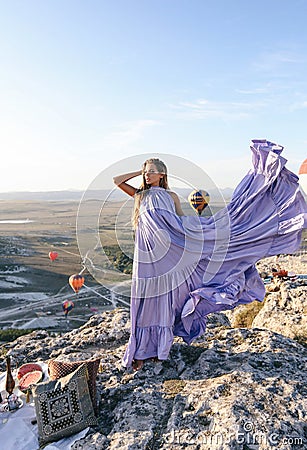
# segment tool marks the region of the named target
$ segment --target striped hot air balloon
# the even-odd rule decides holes
[[[202,211],[208,206],[210,199],[209,193],[203,190],[193,190],[188,197],[189,202],[192,207],[196,210],[199,215],[201,215]]]
[[[64,312],[66,317],[67,317],[67,316],[69,312],[70,311],[74,308],[74,304],[73,302],[69,300],[65,300],[62,304],[62,308]]]
[[[84,283],[84,278],[82,275],[78,274],[74,274],[69,277],[69,283],[75,293],[78,293]]]

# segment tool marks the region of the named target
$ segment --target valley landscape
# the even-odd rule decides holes
[[[1,203],[0,231],[0,328],[7,328],[15,327],[34,328],[40,327],[60,330],[79,326],[87,320],[93,313],[114,307],[114,301],[108,300],[109,293],[92,278],[90,274],[85,274],[87,290],[84,286],[77,296],[68,284],[68,277],[83,270],[82,261],[78,248],[76,234],[76,219],[79,203],[75,201],[24,201],[3,200]],[[65,318],[62,309],[62,302],[67,299],[72,300],[76,306],[69,314],[69,322]],[[58,258],[52,262],[48,256],[50,251],[58,252]]]
[[[82,204],[76,199],[54,200],[47,199],[25,200],[0,200],[0,328],[36,329],[41,328],[59,332],[78,327],[87,321],[92,315],[121,306],[129,309],[129,296],[133,249],[133,235],[130,224],[130,220],[132,204],[119,198],[108,202],[103,198],[88,197]],[[70,275],[80,273],[84,275],[85,283],[77,295],[67,283]],[[293,268],[299,273],[306,273],[306,262],[297,257]],[[70,299],[74,304],[74,309],[68,313],[68,321],[62,309],[62,302]],[[213,202],[205,211],[205,216],[217,212],[223,205]],[[194,213],[188,203],[183,200],[183,208],[186,215]],[[59,257],[53,262],[48,258],[49,251],[56,251]]]
[[[107,203],[104,193],[94,196],[89,195],[80,205],[80,194],[73,199],[65,198],[66,195],[49,197],[17,200],[5,199],[0,200],[0,328],[25,328],[29,329],[42,328],[58,331],[63,331],[80,326],[94,313],[98,313],[119,306],[129,307],[130,274],[132,269],[133,235],[130,224],[132,201],[123,201],[120,196]],[[77,295],[68,284],[68,276],[82,272],[85,278],[85,284]],[[75,306],[66,319],[61,306],[64,300],[72,300]],[[103,267],[107,269],[115,267],[118,271],[108,271],[108,282],[101,278],[100,272]],[[219,209],[222,205],[213,202],[204,214],[209,215]],[[183,208],[186,214],[194,214],[188,203],[183,201]],[[50,251],[55,251],[59,254],[55,261],[51,261],[48,256]],[[86,268],[84,257],[89,254],[90,258],[86,259]],[[109,290],[115,290],[116,295]]]

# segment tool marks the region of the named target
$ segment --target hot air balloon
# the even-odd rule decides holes
[[[74,308],[74,304],[73,302],[69,300],[65,300],[62,304],[62,307],[66,317],[68,316],[69,311],[70,311]]]
[[[210,200],[210,198],[209,193],[203,190],[193,190],[188,197],[189,202],[192,207],[197,211],[200,216],[202,212],[208,205]]]
[[[55,251],[50,251],[49,253],[49,257],[51,261],[53,261],[58,257],[58,253]]]
[[[303,163],[301,165],[299,170],[299,174],[306,174],[307,172],[307,159],[305,159]]]
[[[299,183],[306,195],[307,193],[307,159],[305,159],[301,165],[299,169]]]
[[[84,283],[84,278],[82,275],[78,274],[74,274],[69,277],[69,283],[75,293],[78,293]]]

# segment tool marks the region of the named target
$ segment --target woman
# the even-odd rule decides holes
[[[298,188],[298,178],[285,168],[286,160],[279,155],[283,148],[267,141],[254,140],[251,146],[254,167],[238,185],[228,206],[210,218],[183,215],[178,196],[168,188],[166,165],[156,157],[145,161],[142,170],[114,177],[115,184],[127,194],[136,197],[133,220],[136,232],[131,295],[131,335],[123,360],[123,365],[139,370],[146,359],[153,358],[163,360],[167,359],[173,340],[174,335],[182,337],[185,342],[190,343],[205,331],[207,314],[233,308],[238,305],[264,299],[265,291],[263,283],[254,265],[261,258],[278,254],[293,253],[299,246],[306,213],[306,204]],[[132,186],[127,181],[142,174],[144,179],[139,190]]]

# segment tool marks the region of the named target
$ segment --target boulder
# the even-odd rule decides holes
[[[290,282],[286,283],[281,283],[280,291],[270,293],[267,297],[262,309],[261,309],[252,322],[252,327],[260,328],[266,328],[291,338],[300,340],[303,342],[307,343],[307,286],[295,285],[295,282]]]

